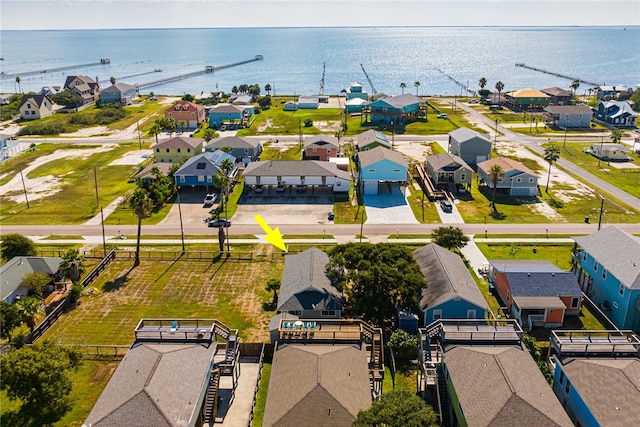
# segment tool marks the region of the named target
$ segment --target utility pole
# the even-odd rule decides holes
[[[101,219],[101,223],[103,242],[103,249],[104,257],[106,257],[106,240],[105,236],[104,219],[102,206],[100,205],[99,198],[97,179],[97,171],[96,166],[93,167],[94,171],[94,180],[97,204],[100,209]]]
[[[25,197],[27,208],[28,210],[30,207],[29,202],[28,200],[26,187],[24,179],[22,170],[21,169],[20,174],[22,181],[23,189]]]
[[[179,215],[181,232],[182,252],[183,256],[185,252],[185,250],[184,231],[183,226],[183,222],[181,210],[181,208],[180,189],[178,187],[177,192],[177,198],[179,211]]]
[[[603,211],[603,207],[605,198],[601,195],[598,196],[601,198],[601,204],[599,218],[598,227],[598,231],[600,231],[602,222]]]

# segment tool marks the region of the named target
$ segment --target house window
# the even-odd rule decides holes
[[[249,153],[249,149],[247,148],[244,149],[244,154],[248,154]]]
[[[466,173],[461,173],[460,178],[461,181],[465,181],[466,179]]]
[[[166,153],[169,153],[170,151],[170,150],[168,147],[166,150]]]
[[[561,369],[559,377],[559,382],[562,386],[564,383],[565,375],[563,371]]]
[[[337,187],[340,187],[341,185],[341,181],[337,181],[336,184]]]
[[[400,169],[394,169],[393,172],[396,173],[400,173]]]
[[[522,181],[522,179],[520,178],[516,178],[516,183],[521,183]]]
[[[612,305],[613,305],[613,307],[617,309],[619,307],[618,303],[614,301]]]
[[[181,175],[180,178],[180,183],[185,183],[186,181],[186,177],[183,175]]]
[[[193,111],[191,114],[192,117],[195,117],[195,113]]]
[[[187,150],[187,153],[190,153],[191,151],[191,150],[189,147]]]
[[[371,173],[375,173],[375,169],[369,169],[368,172]]]
[[[321,313],[322,316],[335,316],[335,310],[323,310]]]
[[[158,147],[156,150],[156,153],[160,153],[160,149]]]
[[[583,261],[586,261],[587,257],[587,255],[586,251],[584,251],[583,256]]]
[[[607,275],[607,273],[606,269],[603,268],[602,275],[602,279],[606,279]]]
[[[435,321],[442,318],[442,310],[433,310],[433,321]]]
[[[577,308],[579,304],[579,298],[577,297],[573,297],[571,301],[571,308]]]
[[[598,271],[598,266],[599,266],[597,261],[594,261],[593,269],[594,271]]]
[[[467,310],[467,319],[474,319],[476,316],[476,310]]]
[[[207,176],[207,182],[212,183],[213,181],[213,177],[211,176]]]
[[[180,153],[181,151],[181,149],[179,148],[177,148],[177,152]]]
[[[619,294],[620,296],[624,296],[624,294],[625,288],[623,284],[621,284],[619,288]]]
[[[533,183],[534,182],[534,178],[529,178],[529,183]]]
[[[327,148],[327,154],[331,154],[331,148]]]
[[[315,147],[314,146],[312,151],[314,152],[317,152],[317,148]]]
[[[565,391],[567,395],[570,393],[571,384],[569,380],[567,380],[565,388]]]
[[[201,175],[197,177],[198,182],[203,182],[205,181],[204,176]]]

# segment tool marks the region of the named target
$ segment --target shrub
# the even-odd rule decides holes
[[[60,120],[54,120],[56,119],[40,123],[35,123],[27,125],[21,128],[17,134],[20,136],[29,135],[57,135],[61,133],[67,132],[67,128],[65,123]]]

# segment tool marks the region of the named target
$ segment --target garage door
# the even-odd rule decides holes
[[[511,188],[510,193],[511,196],[535,196],[536,190],[535,188],[523,187],[518,187],[514,188]]]
[[[365,181],[364,184],[364,194],[367,195],[374,195],[378,194],[378,181]]]

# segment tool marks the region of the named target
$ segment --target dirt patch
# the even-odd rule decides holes
[[[437,144],[437,142],[430,143],[424,142],[400,141],[395,144],[395,149],[400,152],[407,157],[413,160],[420,162],[424,162],[426,156],[433,154],[431,144]]]
[[[273,120],[270,118],[268,118],[264,121],[266,122],[257,128],[257,132],[263,132],[271,128],[273,124]]]
[[[107,126],[95,126],[97,127],[84,128],[72,133],[63,133],[59,135],[62,137],[86,137],[106,135],[113,133]]]
[[[149,157],[153,155],[153,150],[135,150],[137,151],[126,152],[125,155],[118,159],[116,159],[110,163],[110,166],[117,165],[138,165]]]
[[[567,222],[567,220],[555,210],[545,202],[539,202],[537,203],[531,203],[527,205],[534,212],[536,212],[552,220],[559,222]]]
[[[324,132],[335,132],[340,130],[341,129],[341,125],[339,121],[314,121],[314,127],[315,127]]]

